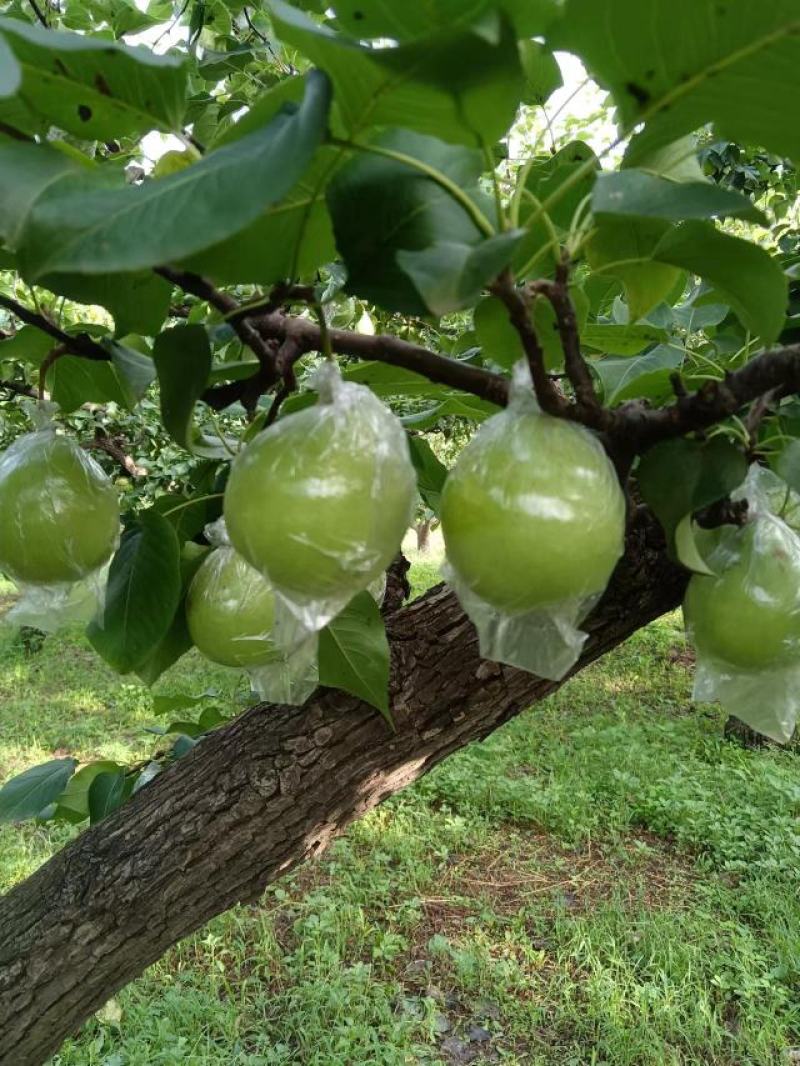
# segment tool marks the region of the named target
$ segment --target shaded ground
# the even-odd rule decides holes
[[[521,1066],[781,1065],[800,1044],[800,755],[771,747],[751,752],[722,739],[722,717],[693,711],[688,702],[692,657],[685,655],[677,618],[651,627],[482,745],[474,745],[352,828],[323,859],[269,890],[257,907],[237,908],[182,944],[120,995],[54,1061],[61,1066],[321,1066],[503,1063]],[[150,694],[109,674],[78,638],[49,638],[40,654],[26,658],[8,633],[0,635],[0,778],[58,751],[129,758],[147,753],[154,739],[142,730],[154,722]],[[22,877],[69,837],[71,831],[5,827],[0,832],[0,882],[6,885]],[[236,679],[190,658],[161,688],[173,692],[219,687],[221,703],[236,699]],[[417,582],[430,581],[436,565],[429,563]]]

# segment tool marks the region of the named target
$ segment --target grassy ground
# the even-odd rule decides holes
[[[352,828],[321,861],[270,889],[258,905],[231,911],[179,946],[117,997],[54,1061],[61,1066],[359,1066],[457,1066],[468,1063],[641,1066],[785,1064],[800,1038],[800,753],[769,748],[751,753],[721,739],[720,716],[690,711],[690,679],[676,617],[652,626],[482,745],[474,745]],[[130,758],[150,751],[151,695],[112,676],[76,637],[49,638],[41,652],[27,658],[11,632],[0,635],[0,779],[56,752]],[[0,832],[0,880],[5,887],[26,875],[69,837],[70,831],[8,826]],[[190,658],[160,688],[194,692],[212,684],[233,698],[232,678]],[[431,562],[413,570],[418,589],[433,580],[436,567]]]

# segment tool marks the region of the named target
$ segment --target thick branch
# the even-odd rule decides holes
[[[347,355],[370,361],[375,360],[416,372],[435,382],[471,393],[503,407],[508,399],[508,382],[502,376],[443,357],[425,348],[388,335],[369,336],[346,330],[330,330],[331,347],[336,354]],[[249,332],[247,341],[239,331],[246,327],[259,335],[262,346],[269,341],[276,341],[282,345],[289,341],[293,347],[295,360],[305,353],[322,350],[321,328],[312,321],[257,307],[249,315],[247,307],[240,308],[233,298],[216,290],[205,278],[160,267],[158,273],[180,287],[206,301],[225,314],[246,344],[259,355]],[[204,399],[216,407],[216,401],[225,398],[229,404],[240,398],[254,385],[252,379],[209,391]],[[283,372],[280,367],[274,367],[274,378],[260,390],[265,392]],[[286,293],[305,297],[308,291],[289,288]],[[276,300],[283,290],[277,290]]]
[[[380,715],[351,697],[320,689],[304,708],[258,707],[205,739],[185,758],[135,795],[121,810],[81,836],[0,901],[0,1066],[39,1066],[92,1011],[164,953],[169,946],[236,902],[257,900],[265,885],[306,859],[318,855],[345,826],[473,740],[483,738],[559,685],[478,658],[475,634],[451,593],[441,587],[386,619],[392,647],[391,696],[397,733],[389,731]],[[600,657],[641,626],[679,603],[686,576],[666,560],[659,528],[644,518],[632,527],[627,554],[603,600],[587,622],[589,637],[578,670]]]
[[[651,409],[636,401],[624,405],[612,412],[612,419],[607,429],[612,436],[628,439],[637,451],[643,451],[659,441],[706,429],[731,416],[753,401],[776,390],[783,396],[800,392],[800,344],[794,344],[780,349],[764,352],[733,373],[727,374],[723,380],[706,382],[699,391],[678,398],[674,404],[663,408]]]

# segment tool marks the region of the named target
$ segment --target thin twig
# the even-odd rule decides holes
[[[492,287],[492,291],[505,306],[511,322],[518,334],[529,365],[537,399],[544,412],[561,417],[567,412],[569,405],[547,372],[544,354],[531,319],[525,295],[518,289],[510,272],[506,270]]]
[[[49,24],[45,16],[37,4],[36,0],[30,0],[30,5],[38,21],[47,29],[50,29]]]
[[[567,375],[573,387],[578,403],[588,409],[598,410],[601,406],[597,396],[591,372],[582,354],[580,346],[580,335],[575,310],[569,291],[569,265],[563,260],[557,265],[555,281],[538,281],[531,285],[532,291],[540,293],[548,299],[555,313],[561,341]]]
[[[65,347],[70,353],[86,358],[101,361],[110,361],[111,357],[109,352],[84,333],[73,335],[67,334],[52,323],[43,315],[28,308],[7,296],[0,294],[0,306],[4,307],[22,321],[37,328],[46,333]]]

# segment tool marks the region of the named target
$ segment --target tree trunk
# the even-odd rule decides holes
[[[425,553],[429,550],[430,536],[433,520],[429,519],[416,523],[415,529],[417,544],[417,550],[421,553]]]
[[[139,792],[125,807],[81,836],[0,901],[0,1065],[39,1066],[94,1011],[180,939],[235,903],[256,900],[266,885],[309,857],[317,856],[344,827],[472,741],[483,738],[559,685],[479,658],[474,631],[451,594],[441,586],[386,619],[392,646],[392,707],[397,730],[393,734],[376,711],[341,693],[320,689],[302,709],[261,705],[205,739],[184,759]],[[629,536],[629,548],[605,597],[585,625],[590,635],[578,671],[679,602],[686,578],[665,558],[659,532],[641,515]]]

